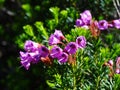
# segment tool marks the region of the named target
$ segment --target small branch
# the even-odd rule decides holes
[[[118,0],[116,0],[118,6],[120,6],[120,4]]]
[[[119,6],[119,1],[117,0],[117,4],[116,4],[115,0],[112,0],[115,8],[117,12],[119,17],[120,17],[119,7],[118,9],[117,5],[118,4]]]
[[[73,68],[73,90],[77,90],[76,85],[76,74],[75,76],[76,69],[76,65],[74,63]]]

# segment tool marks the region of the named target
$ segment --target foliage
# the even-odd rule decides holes
[[[74,80],[76,83],[77,90],[81,89],[85,90],[98,89],[118,90],[120,85],[119,84],[119,75],[115,74],[111,80],[108,75],[110,71],[108,68],[103,66],[104,62],[106,62],[111,59],[115,60],[119,54],[120,50],[119,51],[120,44],[118,43],[120,40],[119,34],[119,30],[114,29],[106,31],[102,31],[100,37],[96,39],[92,37],[91,32],[82,28],[74,27],[75,21],[79,16],[80,12],[85,11],[83,10],[89,9],[93,15],[95,19],[99,20],[103,19],[112,20],[113,18],[117,18],[115,13],[113,16],[114,9],[113,5],[111,0],[94,0],[96,1],[90,0],[57,0],[59,1],[53,0],[25,0],[0,0],[0,15],[1,19],[0,20],[0,41],[1,39],[0,48],[0,57],[1,61],[0,70],[1,70],[0,75],[0,84],[1,84],[0,88],[3,90],[9,89],[10,90],[21,90],[21,88],[27,90],[33,89],[38,90],[49,90],[58,89],[72,90],[74,85],[75,85]],[[53,33],[55,29],[60,29],[68,40],[69,41],[75,41],[76,37],[82,35],[86,37],[87,41],[87,47],[83,50],[79,50],[77,53],[77,63],[76,67],[68,65],[60,65],[55,61],[53,66],[46,66],[41,62],[38,64],[30,66],[32,67],[28,71],[24,70],[20,65],[19,60],[20,62],[19,55],[19,50],[23,50],[24,42],[29,39],[30,39],[48,46],[48,39],[51,33]]]

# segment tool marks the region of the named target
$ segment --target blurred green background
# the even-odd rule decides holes
[[[42,42],[44,41],[46,37],[42,36],[42,34],[46,34],[42,31],[37,31],[38,28],[39,30],[39,25],[37,26],[36,24],[44,25],[40,29],[46,30],[48,34],[49,35],[54,32],[54,29],[59,29],[63,30],[63,33],[66,34],[70,32],[71,28],[74,28],[75,22],[76,19],[79,18],[79,14],[85,10],[87,9],[91,11],[93,18],[97,20],[105,19],[109,21],[118,18],[117,13],[113,4],[112,0],[0,0],[0,90],[50,90],[50,89],[46,83],[45,79],[49,78],[46,71],[47,68],[46,68],[40,63],[36,65],[32,65],[30,69],[31,70],[26,71],[24,68],[20,68],[20,64],[19,53],[20,50],[23,50],[23,45],[25,41],[25,40],[30,39],[46,44],[46,41]],[[25,29],[23,29],[23,26],[30,24],[32,27],[31,33],[34,32],[34,35],[30,34],[29,35],[29,31],[25,31]],[[37,21],[41,21],[39,22],[37,23]]]

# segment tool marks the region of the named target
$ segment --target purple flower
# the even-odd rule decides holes
[[[92,16],[89,10],[85,10],[84,12],[80,14],[81,18],[82,21],[87,25],[89,25],[91,20],[92,20]]]
[[[85,25],[81,19],[77,19],[76,21],[76,25],[77,27],[81,27],[81,26]]]
[[[59,39],[54,36],[56,35],[51,34],[50,38],[49,39],[49,45],[54,45],[59,43],[61,41]]]
[[[120,64],[120,55],[118,58],[117,56],[116,63]]]
[[[40,60],[40,56],[41,58],[39,51],[35,51],[37,52],[28,53],[30,54],[28,55],[32,57],[31,63],[38,63]]]
[[[76,25],[77,27],[81,27],[87,29],[89,29],[88,25],[84,24],[84,23],[81,19],[77,19],[76,21]]]
[[[60,41],[64,39],[64,36],[60,30],[55,30],[54,35],[56,38],[60,40]]]
[[[118,58],[117,56],[116,63],[116,73],[119,74],[120,74],[120,55]]]
[[[38,51],[34,52],[24,52],[20,51],[20,57],[21,61],[20,61],[22,65],[23,66],[27,69],[25,70],[28,70],[30,66],[30,63],[38,63],[40,59],[40,55],[39,55]]]
[[[84,36],[81,36],[77,37],[76,41],[78,48],[85,48],[86,46],[86,38]]]
[[[113,60],[109,60],[108,63],[110,66],[113,66]]]
[[[55,30],[54,34],[51,34],[50,38],[49,39],[49,45],[55,45],[59,43],[61,43],[59,42],[65,38],[61,31],[59,30]]]
[[[75,42],[72,42],[68,43],[64,50],[65,51],[70,54],[75,54],[78,48],[77,49],[77,44]]]
[[[120,69],[118,67],[115,72],[118,74],[120,74]]]
[[[24,45],[24,47],[25,51],[32,52],[36,51],[40,45],[37,43],[30,40],[27,40]]]
[[[108,29],[108,22],[106,20],[102,20],[98,22],[98,27],[101,31],[102,30]]]
[[[57,58],[61,55],[63,50],[59,47],[58,46],[54,46],[51,51],[50,54],[51,57],[53,58]]]
[[[30,66],[30,62],[31,62],[33,58],[26,52],[27,53],[23,52],[20,51],[20,57],[21,61],[20,61],[23,67],[25,67],[26,70],[28,70]]]
[[[40,57],[47,57],[49,54],[49,50],[46,48],[48,47],[42,46],[39,48],[39,51]]]
[[[120,29],[120,19],[116,19],[118,20],[113,20],[113,24],[115,28]]]
[[[61,64],[67,62],[68,58],[68,54],[64,52],[58,57],[58,62]]]

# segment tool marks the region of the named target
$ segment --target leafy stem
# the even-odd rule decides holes
[[[74,55],[74,59],[73,57],[74,63],[72,64],[73,72],[73,90],[77,90],[76,85],[76,55]]]

